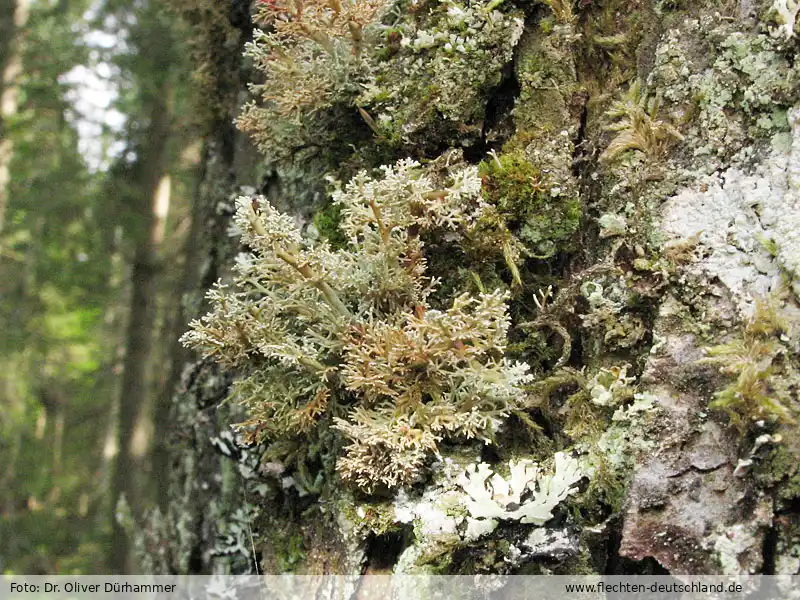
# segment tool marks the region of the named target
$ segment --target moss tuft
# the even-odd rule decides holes
[[[581,206],[578,198],[562,194],[558,188],[548,187],[543,181],[541,171],[527,160],[521,151],[514,151],[499,156],[495,156],[481,163],[479,172],[483,182],[483,195],[487,202],[494,206],[508,228],[532,253],[535,258],[548,259],[560,251],[569,250],[569,240],[580,224]],[[497,225],[486,221],[486,226],[493,227]]]
[[[338,250],[347,247],[347,240],[340,228],[340,224],[342,219],[341,210],[341,205],[330,203],[315,213],[313,219],[313,223],[317,231],[321,238],[329,243],[333,249]]]
[[[745,433],[756,421],[763,420],[794,425],[796,408],[791,398],[783,396],[771,381],[771,377],[780,364],[780,357],[787,353],[782,337],[788,327],[775,298],[757,300],[752,316],[747,320],[741,337],[729,343],[715,346],[707,350],[708,356],[703,362],[720,366],[720,372],[733,377],[733,381],[717,393],[709,407],[725,410],[732,422],[741,431]]]

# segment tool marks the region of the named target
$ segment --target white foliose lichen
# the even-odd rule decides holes
[[[618,405],[632,394],[630,386],[635,382],[636,377],[628,377],[627,372],[628,364],[621,367],[613,367],[609,369],[601,368],[599,372],[588,382],[588,386],[591,402],[598,406],[614,406]]]
[[[553,472],[545,474],[537,463],[529,460],[509,461],[510,476],[507,480],[491,470],[489,464],[470,465],[457,481],[466,494],[462,501],[468,511],[468,538],[470,534],[478,536],[495,528],[501,520],[514,520],[529,524],[542,525],[553,517],[552,510],[575,491],[574,487],[584,476],[578,460],[562,452],[557,452],[554,458]]]
[[[419,528],[419,533],[425,536],[444,534],[457,534],[459,524],[463,521],[463,517],[453,513],[453,509],[458,508],[460,501],[460,495],[453,491],[444,493],[434,487],[429,487],[420,499],[412,499],[406,492],[401,490],[395,500],[395,519],[401,523],[416,523]]]
[[[800,293],[800,107],[789,111],[791,134],[774,135],[771,154],[748,171],[732,167],[702,183],[700,187],[684,188],[664,204],[661,213],[661,228],[671,240],[697,240],[704,250],[703,257],[686,268],[687,272],[709,280],[716,278],[726,286],[742,312],[749,313],[752,297],[765,295],[780,285],[784,274],[788,275],[795,293]]]
[[[576,491],[575,485],[587,476],[578,459],[562,452],[555,454],[551,471],[530,460],[508,461],[509,478],[504,478],[485,463],[459,464],[448,458],[434,465],[435,478],[422,495],[416,497],[401,490],[394,499],[395,522],[413,524],[417,541],[404,559],[404,564],[413,562],[410,557],[419,555],[420,549],[440,539],[471,541],[492,533],[502,521],[512,521],[541,526],[551,519],[556,506]]]
[[[800,10],[800,3],[796,0],[775,0],[772,9],[777,12],[780,22],[778,31],[788,39],[794,36],[794,28],[798,13]]]

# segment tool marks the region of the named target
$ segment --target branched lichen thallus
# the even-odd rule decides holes
[[[242,371],[232,393],[248,410],[250,419],[238,427],[252,440],[276,442],[320,433],[321,427],[344,437],[345,447],[336,464],[341,477],[367,491],[407,484],[421,477],[426,462],[442,439],[491,439],[520,396],[520,385],[529,380],[528,366],[504,358],[509,323],[504,292],[455,295],[448,310],[432,310],[427,299],[437,283],[427,276],[421,231],[469,229],[482,209],[478,169],[462,165],[442,171],[425,169],[409,159],[381,169],[377,178],[363,171],[344,186],[338,184],[332,199],[341,207],[341,229],[350,242],[345,249],[333,250],[325,243],[309,243],[290,216],[279,212],[263,198],[239,198],[234,220],[251,252],[240,256],[232,286],[218,284],[209,294],[213,311],[192,323],[182,342],[223,364]]]

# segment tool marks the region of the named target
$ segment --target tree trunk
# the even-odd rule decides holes
[[[172,438],[174,430],[171,420],[172,414],[173,397],[180,378],[181,371],[185,365],[185,351],[179,341],[186,318],[186,308],[184,304],[184,293],[191,287],[193,274],[197,271],[198,256],[196,250],[198,227],[196,216],[192,214],[189,218],[189,230],[182,245],[181,254],[183,260],[181,273],[166,283],[170,288],[164,291],[165,303],[161,341],[160,346],[163,352],[162,369],[155,394],[152,414],[153,430],[153,441],[151,455],[152,470],[150,479],[154,488],[154,497],[159,508],[164,513],[168,511],[169,497],[167,483],[170,479],[170,467]],[[197,203],[192,202],[193,214],[197,207]],[[196,176],[196,184],[200,181],[199,172]],[[200,190],[198,185],[195,194]]]
[[[169,91],[165,82],[152,96],[146,145],[143,149],[137,186],[141,193],[142,200],[138,217],[137,239],[131,270],[131,298],[125,348],[125,355],[120,393],[118,426],[117,431],[118,443],[112,499],[113,539],[112,565],[114,572],[123,573],[130,569],[129,554],[129,540],[113,515],[123,494],[134,513],[138,510],[137,468],[147,449],[138,446],[136,432],[142,413],[148,401],[150,386],[150,361],[155,327],[159,245],[163,240],[163,220],[165,200],[170,191],[161,182],[167,182],[165,171],[167,164],[166,146],[170,130],[170,108],[167,100]]]
[[[28,20],[28,0],[4,0],[0,6],[0,233],[4,231],[5,215],[7,209],[10,178],[10,167],[13,156],[13,143],[8,134],[8,120],[14,117],[18,110],[19,98],[19,78],[22,73],[22,32]]]
[[[425,46],[426,56],[446,53],[400,93],[392,81],[380,80],[379,98],[403,97],[414,110],[388,134],[379,129],[394,118],[388,110],[379,118],[347,106],[383,138],[361,137],[343,172],[376,156],[437,158],[444,148],[458,147],[487,174],[506,171],[502,199],[490,196],[491,175],[483,175],[484,199],[493,203],[525,247],[512,274],[510,252],[488,270],[511,297],[513,356],[532,365],[537,376],[494,445],[472,442],[445,450],[447,460],[402,494],[357,495],[325,468],[341,448],[329,446],[310,462],[325,479],[316,492],[307,465],[270,459],[274,447],[237,448],[229,427],[248,415],[225,403],[231,381],[265,365],[252,365],[234,373],[206,360],[186,362],[168,421],[173,429],[168,503],[140,534],[145,548],[170,548],[166,554],[144,556],[145,568],[158,572],[435,573],[515,573],[524,574],[799,573],[792,549],[800,545],[800,444],[795,419],[800,358],[796,338],[800,270],[795,232],[800,225],[797,173],[800,143],[796,41],[788,19],[759,22],[773,3],[571,2],[492,3],[523,28],[495,83],[455,125],[429,106],[449,100],[448,109],[477,85],[454,72],[449,50]],[[295,151],[290,166],[270,164],[260,181],[236,167],[249,153],[242,137],[220,118],[209,135],[194,220],[193,248],[201,260],[189,262],[187,317],[203,314],[202,292],[219,276],[227,277],[238,246],[227,235],[231,198],[248,184],[268,196],[283,187],[293,212],[308,213],[295,199],[314,196],[318,179],[308,146]],[[536,526],[507,515],[492,533],[474,533],[486,521],[472,517],[461,475],[485,463],[500,476],[522,457],[550,471],[564,454],[580,462],[583,478],[547,521]],[[429,267],[447,281],[472,267],[468,251],[430,240]],[[206,44],[217,62],[250,81],[231,46]],[[229,20],[247,38],[249,2],[231,0]],[[478,61],[467,74],[481,83],[487,55],[470,56],[465,44],[464,61]],[[410,45],[397,43],[380,56],[390,62]],[[359,126],[348,121],[335,134],[350,136]],[[390,146],[416,131],[415,145]],[[494,260],[482,255],[474,261],[476,271]],[[563,219],[569,211],[581,213],[568,227]],[[196,33],[207,43],[208,27]]]

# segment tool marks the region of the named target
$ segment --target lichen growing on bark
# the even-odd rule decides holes
[[[336,466],[342,477],[365,490],[409,484],[422,476],[424,463],[442,439],[490,439],[518,401],[521,385],[529,380],[528,366],[504,358],[509,322],[502,292],[456,296],[446,311],[432,310],[426,300],[437,283],[426,276],[424,249],[419,237],[422,231],[468,229],[481,214],[480,183],[475,167],[453,167],[440,179],[408,160],[382,169],[381,176],[373,179],[364,171],[334,193],[334,201],[342,207],[342,227],[350,246],[334,252],[326,243],[309,244],[289,216],[278,212],[263,198],[239,198],[235,222],[253,253],[240,256],[233,290],[221,285],[210,292],[213,312],[193,322],[183,341],[224,365],[245,368],[249,376],[237,381],[234,396],[249,409],[251,419],[239,426],[252,443],[304,437],[324,425],[343,432],[347,445]]]
[[[241,121],[258,134],[272,172],[299,202],[321,189],[324,170],[351,184],[331,184],[338,201],[302,233],[289,218],[275,216],[303,259],[273,270],[286,276],[277,288],[252,270],[259,261],[282,263],[266,245],[240,263],[239,286],[215,293],[218,316],[225,301],[245,317],[219,339],[195,340],[211,354],[221,343],[241,371],[236,391],[251,409],[251,430],[267,438],[262,476],[285,485],[263,502],[289,523],[301,517],[285,508],[304,499],[303,523],[327,523],[353,561],[330,560],[340,569],[395,569],[400,572],[597,572],[662,568],[682,572],[741,572],[762,569],[775,537],[775,569],[796,570],[799,533],[784,521],[798,512],[797,425],[750,401],[748,389],[794,412],[798,379],[797,117],[797,83],[792,4],[761,2],[687,7],[684,3],[506,3],[401,2],[371,16],[355,53],[350,28],[340,30],[341,60],[329,74],[345,74],[313,100],[326,106],[295,109],[295,121],[276,111],[276,92]],[[508,484],[519,465],[551,465],[554,457],[570,455],[580,464],[581,480],[535,524],[499,516],[501,525],[472,517],[460,477],[479,468]],[[273,293],[292,279],[303,283],[273,297],[297,306],[267,327],[238,304],[268,311],[261,286]],[[781,291],[779,312],[787,323],[768,332],[751,330],[755,300]],[[769,346],[752,386],[728,362],[756,345]],[[292,569],[324,570],[330,557],[308,538]],[[476,345],[440,332],[478,316],[486,323]],[[426,177],[432,180],[398,226],[385,227],[382,202],[389,218]],[[340,473],[374,495],[332,488],[332,459],[339,459]],[[379,567],[371,562],[372,542],[396,541],[396,552]],[[451,197],[456,170],[470,180],[470,192]],[[401,176],[396,161],[411,151],[421,163]],[[462,426],[469,394],[476,409],[469,434]],[[705,347],[726,363],[727,374],[708,362]],[[384,198],[379,189],[390,179],[403,182]],[[455,219],[427,218],[445,205]],[[272,54],[262,37],[251,52]],[[431,295],[427,276],[444,279]],[[389,167],[353,177],[359,168]],[[460,371],[481,373],[479,385]],[[497,509],[516,514],[514,506],[500,502]],[[266,329],[279,340],[259,342]],[[260,200],[254,216],[271,210]],[[387,238],[399,251],[380,250]],[[531,382],[517,360],[530,364]],[[496,493],[483,481],[482,496]],[[332,56],[317,48],[316,61]]]

